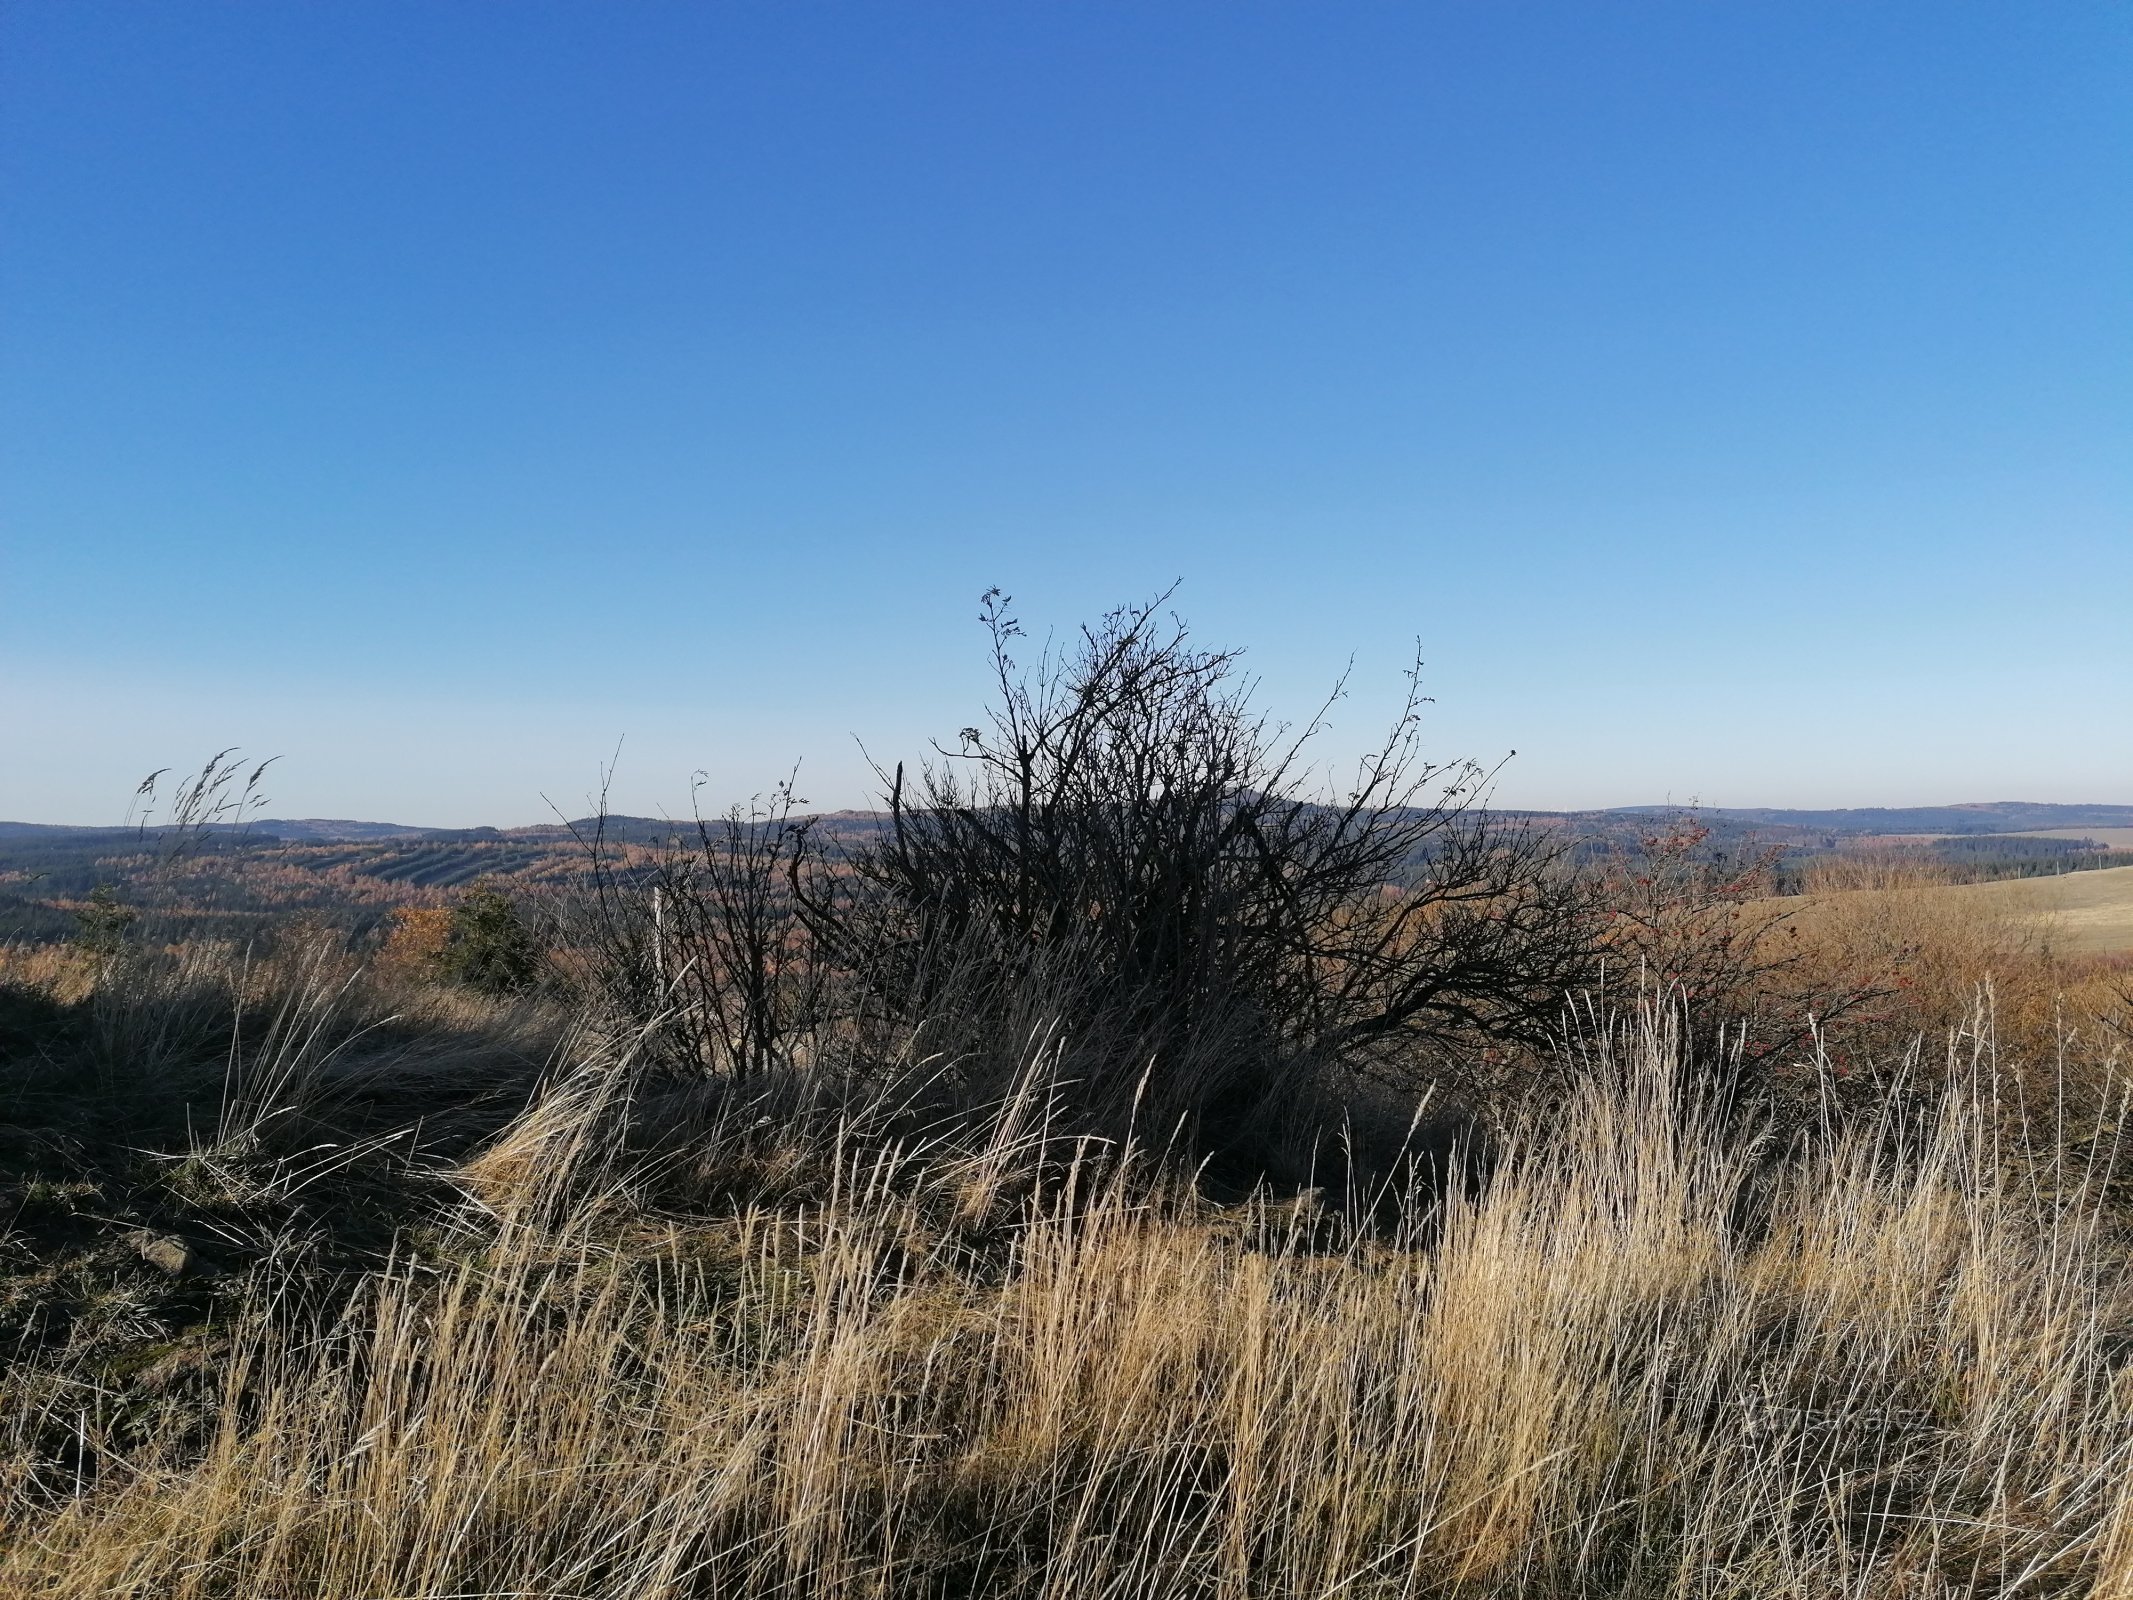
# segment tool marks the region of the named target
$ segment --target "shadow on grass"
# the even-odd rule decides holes
[[[388,1254],[443,1248],[459,1194],[447,1179],[451,1167],[521,1112],[540,1081],[555,1030],[470,1009],[465,1019],[400,1019],[342,997],[295,1028],[289,1008],[247,1011],[227,989],[175,986],[145,995],[97,993],[70,1002],[34,985],[0,980],[0,1365],[55,1362],[99,1371],[238,1315],[256,1296],[246,1279],[271,1273],[275,1301],[327,1311]]]

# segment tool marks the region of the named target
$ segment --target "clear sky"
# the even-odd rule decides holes
[[[0,9],[0,818],[111,822],[140,774],[230,745],[276,754],[275,814],[511,825],[578,809],[621,738],[615,802],[640,812],[747,794],[803,758],[803,793],[826,806],[864,798],[860,746],[892,759],[972,720],[982,688],[976,596],[1003,584],[1033,628],[1066,625],[1170,583],[1202,638],[1246,645],[1272,705],[1299,710],[1353,658],[1329,753],[1361,744],[1420,638],[1443,755],[1518,752],[1500,794],[1515,804],[1885,804],[2007,798],[2133,802],[2133,10],[2122,4],[722,4],[164,4],[15,0]]]

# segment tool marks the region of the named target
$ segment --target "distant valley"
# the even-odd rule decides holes
[[[592,844],[627,857],[689,840],[696,823],[638,816],[611,816],[513,828],[435,828],[349,819],[259,819],[243,827],[214,826],[177,837],[151,829],[0,822],[0,940],[67,938],[86,899],[100,888],[130,904],[179,912],[201,932],[236,936],[271,916],[307,913],[363,933],[402,907],[440,905],[477,880],[495,880],[537,893],[586,883]],[[1800,874],[1819,859],[1850,852],[1887,851],[1934,863],[1960,881],[1984,882],[2133,865],[2133,805],[2056,805],[2006,801],[1930,807],[1833,809],[1630,807],[1597,811],[1511,813],[1538,827],[1564,831],[1579,858],[1637,851],[1646,837],[1682,820],[1708,831],[1704,848],[1742,858],[1777,851],[1782,872]],[[850,848],[883,826],[882,816],[842,811],[814,818],[814,825],[835,844]]]

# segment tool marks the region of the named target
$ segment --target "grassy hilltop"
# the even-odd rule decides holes
[[[2024,883],[1950,884],[1945,867],[1891,851],[1841,852],[1783,895],[1775,861],[1684,824],[1612,855],[1478,808],[1470,770],[1421,762],[1403,724],[1349,800],[1293,784],[1287,750],[1228,691],[1227,665],[1129,612],[1052,682],[1006,674],[1002,714],[950,763],[905,775],[885,822],[843,838],[772,800],[670,844],[625,839],[563,880],[513,875],[402,907],[385,944],[317,915],[203,924],[191,888],[158,906],[87,901],[69,937],[0,952],[0,1594],[40,1597],[537,1596],[2133,1596],[2133,1319],[2122,1151],[2133,957],[2070,947]],[[232,859],[208,849],[161,865],[206,896]],[[422,851],[390,838],[304,848]]]

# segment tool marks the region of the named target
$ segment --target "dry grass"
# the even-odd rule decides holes
[[[2121,1370],[2127,1311],[2108,1214],[2110,1130],[2078,1129],[2032,1165],[2011,1159],[1990,1046],[1973,1032],[1927,1093],[1779,1152],[1710,1124],[1682,1088],[1667,1034],[1649,1021],[1617,1050],[1595,1045],[1576,1101],[1519,1133],[1485,1181],[1409,1209],[1393,1236],[1353,1232],[1304,1201],[1213,1210],[1091,1150],[1019,1202],[1005,1172],[1026,1140],[920,1148],[829,1140],[811,1198],[693,1215],[653,1203],[655,1178],[616,1160],[629,1074],[601,1055],[562,1079],[466,1171],[486,1218],[481,1243],[448,1260],[384,1265],[336,1320],[274,1315],[267,1271],[208,1391],[204,1424],[105,1455],[87,1434],[71,1480],[36,1472],[22,1415],[0,1527],[0,1589],[56,1597],[927,1595],[2133,1595],[2133,1382]],[[741,1118],[716,1116],[691,1134],[696,1170],[761,1158]],[[71,1403],[64,1388],[39,1395],[48,1438]]]
[[[2108,881],[2123,876],[2133,886],[2133,872],[2091,872],[1978,885],[1950,883],[1945,872],[1897,858],[1861,856],[1821,863],[1800,897],[1758,903],[1751,911],[1781,910],[1786,915],[1768,938],[1769,953],[1788,959],[1775,987],[1807,994],[1838,992],[1849,983],[1874,990],[1874,999],[1832,1031],[1828,1051],[1839,1064],[1866,1070],[1902,1061],[1918,1040],[1936,1041],[1965,1026],[1982,993],[1989,1001],[1993,1032],[2009,1066],[2036,1093],[2047,1082],[2082,1090],[2092,1110],[2105,1085],[2082,1068],[2127,1041],[2133,1022],[2133,949],[2096,949],[2091,940],[2069,936],[2069,896],[2115,905],[2128,888]]]
[[[2038,923],[2042,937],[2062,951],[2073,954],[2133,956],[2133,865],[2019,881],[1967,886],[1961,897],[1989,916],[2003,906]]]
[[[456,992],[361,978],[332,951],[298,946],[260,963],[202,949],[124,968],[55,953],[7,952],[0,989],[48,1039],[9,1068],[22,1116],[61,1094],[65,1036],[83,1057],[92,1110],[192,1081],[194,1097],[93,1143],[96,1118],[42,1126],[0,1243],[0,1290],[37,1296],[84,1284],[69,1336],[0,1355],[0,1596],[225,1600],[779,1596],[1752,1597],[2133,1596],[2133,1327],[2119,1154],[2129,1002],[2122,969],[2065,956],[2017,913],[1987,915],[1932,884],[1887,876],[1820,889],[1793,909],[1795,969],[1887,978],[1888,1002],[1826,1054],[1788,1069],[1831,1109],[1782,1135],[1717,1121],[1663,1016],[1647,1014],[1581,1045],[1569,1097],[1505,1118],[1489,1165],[1359,1206],[1313,1191],[1217,1206],[1153,1154],[1056,1134],[1049,1121],[1073,1040],[1056,1017],[989,1047],[1007,1089],[993,1108],[914,1124],[898,1087],[771,1080],[750,1093],[646,1082],[624,1040]],[[266,1239],[208,1281],[166,1285],[96,1229],[193,1221]],[[433,1132],[385,1152],[384,1134],[415,1121]],[[57,1200],[60,1154],[87,1175]]]
[[[2024,947],[2051,950],[2063,956],[2133,956],[2133,866],[1975,884],[1956,883],[1949,870],[1886,856],[1836,856],[1817,864],[1805,887],[1815,902],[1839,901],[1863,893],[1897,912],[1899,920],[1928,926],[1968,925],[1973,934],[2002,951]]]

